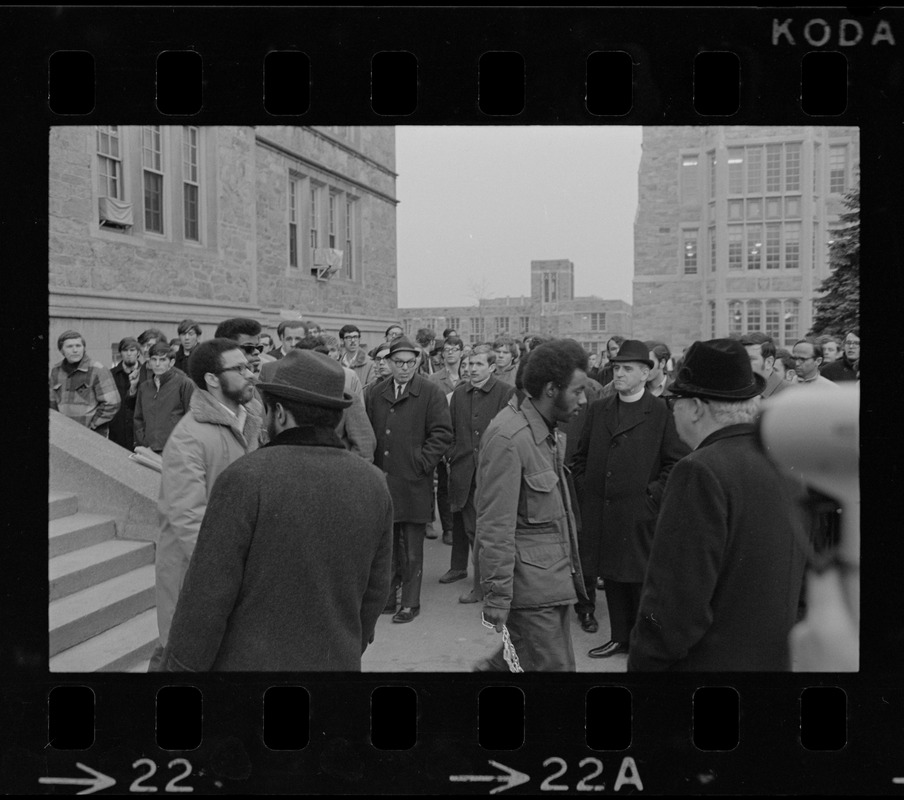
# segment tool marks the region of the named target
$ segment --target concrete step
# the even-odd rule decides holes
[[[155,568],[152,563],[108,580],[99,584],[51,602],[49,606],[49,656],[54,656],[153,607],[155,603]]]
[[[140,567],[154,562],[154,544],[147,542],[138,542],[112,539],[53,557],[49,562],[49,576],[50,600],[54,601]]]
[[[62,652],[49,660],[49,672],[147,671],[149,658],[156,644],[158,636],[156,610],[152,607],[125,622]],[[144,664],[143,670],[137,669]]]
[[[70,493],[54,491],[49,491],[49,520],[53,520],[77,513],[78,507],[78,499],[77,495]]]
[[[54,519],[49,522],[49,554],[50,558],[111,539],[115,536],[115,522],[111,517],[93,514],[81,513],[75,513],[69,516]]]

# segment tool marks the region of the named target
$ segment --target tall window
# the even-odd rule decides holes
[[[716,154],[713,150],[709,155],[709,196],[711,200],[715,199],[716,193]]]
[[[715,272],[717,268],[716,258],[717,250],[717,243],[714,226],[708,229],[710,262],[709,267],[711,272]]]
[[[766,304],[765,333],[775,341],[779,341],[781,334],[781,301],[777,300],[768,300]]]
[[[832,193],[843,193],[846,189],[846,183],[847,149],[845,145],[831,146],[829,149],[829,191]]]
[[[800,192],[800,186],[801,145],[797,143],[789,143],[785,145],[785,192]]]
[[[318,237],[319,227],[319,205],[318,201],[319,189],[313,182],[310,182],[309,205],[309,245],[312,250],[319,247],[319,241]]]
[[[354,262],[353,258],[354,250],[354,222],[355,204],[346,194],[345,207],[345,231],[344,254],[343,259],[346,277],[350,280],[354,278]]]
[[[695,155],[683,157],[681,163],[680,181],[681,191],[681,203],[694,205],[699,203],[698,157]]]
[[[98,196],[120,200],[123,200],[122,173],[122,155],[119,126],[96,126],[98,165]]]
[[[730,226],[728,238],[728,265],[729,269],[740,269],[742,265],[743,237],[743,226]]]
[[[781,192],[781,165],[782,147],[780,143],[766,146],[766,192]]]
[[[557,297],[557,274],[553,272],[544,272],[543,276],[544,302],[555,302]]]
[[[330,191],[328,199],[328,248],[336,248],[337,237],[336,236],[336,197],[334,193]]]
[[[747,259],[746,266],[748,270],[757,270],[762,268],[763,250],[763,225],[748,225],[746,229],[747,237],[746,255]]]
[[[768,224],[766,227],[766,269],[778,269],[780,266],[781,252],[781,226],[778,224]]]
[[[747,331],[756,331],[761,330],[762,320],[762,303],[757,300],[747,302],[747,318],[746,327]]]
[[[200,188],[199,165],[199,128],[192,126],[183,126],[183,211],[184,239],[200,242],[199,223],[199,206]]]
[[[785,261],[784,265],[786,269],[798,269],[800,266],[800,244],[801,226],[797,223],[786,223],[784,229]]]
[[[606,316],[605,312],[595,312],[590,314],[590,330],[593,332],[602,332],[606,330]]]
[[[716,305],[714,300],[710,300],[708,304],[710,323],[710,339],[716,339]]]
[[[497,333],[503,333],[508,331],[509,327],[509,317],[505,316],[506,317],[495,317],[495,328]]]
[[[799,302],[796,300],[786,300],[784,306],[784,339],[785,346],[792,346],[794,342],[798,340],[799,336]]]
[[[299,267],[298,256],[298,228],[299,206],[299,180],[290,177],[289,182],[289,224],[288,228],[289,244],[289,265],[292,267]]]
[[[530,316],[520,316],[520,328],[522,332],[528,332],[530,328]]]
[[[460,318],[456,317],[448,317],[446,327],[454,330],[458,332],[460,327]]]
[[[743,193],[744,165],[743,148],[733,148],[728,150],[728,159],[729,183],[728,194],[739,194]]]
[[[682,248],[683,270],[684,274],[697,274],[697,264],[698,234],[697,229],[682,230]]]
[[[164,172],[162,138],[161,126],[142,126],[142,155],[144,198],[144,225],[146,231],[163,234],[163,182]]]
[[[470,342],[473,344],[481,342],[484,335],[484,320],[478,317],[476,318],[472,317],[470,320]]]
[[[744,323],[744,304],[740,301],[733,301],[729,303],[729,331],[733,334],[739,334],[743,333]]]
[[[762,193],[762,148],[758,147],[748,148],[747,159],[747,192],[750,194],[758,194]]]

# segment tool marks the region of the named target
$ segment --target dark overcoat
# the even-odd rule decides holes
[[[384,472],[393,502],[396,522],[427,523],[432,522],[434,501],[433,484],[433,473],[437,464],[447,451],[452,439],[452,431],[448,404],[441,388],[422,375],[414,374],[398,401],[394,396],[394,382],[391,376],[375,386],[366,396],[366,409],[376,437],[374,464]]]
[[[345,450],[333,430],[294,428],[280,434],[266,446],[234,462],[220,474],[213,487],[170,630],[162,670],[216,671],[359,671],[361,659],[389,593],[392,540],[392,504],[381,473],[359,457]],[[354,502],[337,502],[336,486],[354,485]]]
[[[596,401],[590,405],[577,450],[572,460],[575,485],[580,502],[582,523],[580,541],[581,563],[586,574],[629,583],[639,583],[643,581],[653,537],[656,515],[668,475],[674,464],[690,451],[678,437],[672,415],[664,401],[646,390],[640,401],[641,419],[619,425],[617,419],[618,395]]]
[[[706,438],[694,452],[675,465],[667,483],[640,602],[639,616],[631,635],[628,670],[782,671],[790,669],[788,635],[795,622],[805,564],[804,546],[807,540],[792,482],[782,476],[757,445],[752,423],[725,427]]]
[[[453,392],[450,404],[450,411],[453,430],[453,441],[447,456],[450,464],[450,504],[453,511],[461,510],[465,505],[476,473],[481,439],[489,424],[515,393],[514,387],[497,379],[493,374],[482,387],[476,388],[469,382],[460,382]]]
[[[130,381],[129,374],[125,372],[121,362],[113,367],[110,371],[120,395],[121,403],[119,410],[111,422],[109,428],[109,439],[129,450],[134,450],[135,445],[134,438],[134,413],[137,394],[129,396]]]

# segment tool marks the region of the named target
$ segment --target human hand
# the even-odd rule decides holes
[[[506,622],[509,613],[508,609],[497,608],[493,607],[485,607],[482,614],[482,620],[490,626],[495,628],[496,632],[501,633]]]

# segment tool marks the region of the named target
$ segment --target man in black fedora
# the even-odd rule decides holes
[[[766,379],[753,372],[745,345],[727,338],[691,344],[668,398],[679,436],[694,450],[674,466],[666,486],[642,592],[638,618],[629,644],[628,671],[679,670],[779,671],[790,669],[788,635],[795,622],[805,563],[806,533],[791,486],[757,445],[753,423]]]
[[[373,639],[375,625],[389,592],[392,533],[392,502],[381,471],[345,449],[335,431],[343,409],[351,405],[352,397],[343,391],[346,376],[338,363],[322,353],[294,348],[280,360],[270,381],[257,384],[263,398],[270,443],[226,467],[215,482],[179,600],[163,659],[163,671],[360,671],[361,654]],[[354,485],[355,502],[336,501],[336,488]]]
[[[615,394],[590,403],[578,446],[571,462],[576,491],[581,504],[580,555],[588,601],[579,601],[575,608],[584,632],[595,633],[599,626],[594,614],[597,576],[604,579],[610,626],[610,640],[588,651],[591,658],[604,658],[626,653],[636,616],[659,504],[669,473],[676,462],[690,451],[679,439],[666,403],[652,393],[647,383],[653,364],[647,343],[627,339],[610,359],[613,369]]]

